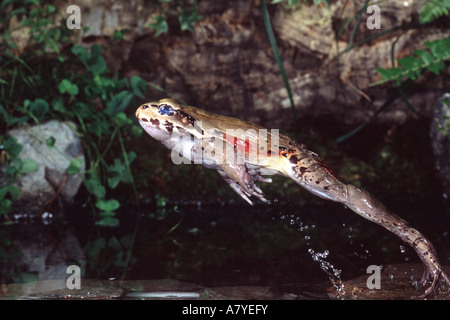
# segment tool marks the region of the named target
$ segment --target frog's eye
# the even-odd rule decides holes
[[[173,115],[175,112],[174,108],[171,106],[166,104],[162,104],[164,105],[159,106],[158,110],[161,115]]]

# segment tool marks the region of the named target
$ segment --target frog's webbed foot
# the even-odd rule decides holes
[[[422,295],[416,297],[415,295],[412,299],[424,299],[431,295],[436,289],[440,280],[444,280],[449,287],[450,285],[450,280],[448,276],[444,272],[440,264],[432,263],[425,263],[424,265],[425,269],[424,273],[419,283],[419,287],[425,287],[430,280],[431,284],[425,291]]]
[[[222,170],[218,170],[219,173],[224,180],[229,184],[232,189],[251,205],[254,203],[248,198],[253,196],[259,199],[264,202],[268,202],[264,195],[263,191],[255,184],[256,181],[267,182],[272,182],[272,180],[268,178],[264,178],[255,170],[248,170],[244,164],[239,165],[225,165],[221,166]]]
[[[369,193],[352,185],[346,185],[343,193],[336,193],[335,198],[347,206],[356,213],[375,223],[379,224],[399,237],[414,249],[422,262],[424,266],[424,273],[419,283],[420,287],[425,287],[431,280],[431,284],[421,296],[411,298],[415,299],[423,299],[432,294],[437,287],[440,279],[443,279],[450,286],[449,277],[445,274],[441,265],[434,247],[430,241],[416,229],[409,226],[407,222],[398,216],[390,212],[385,206]]]

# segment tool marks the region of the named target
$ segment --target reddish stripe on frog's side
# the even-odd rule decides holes
[[[248,156],[250,152],[254,151],[253,150],[248,139],[243,140],[233,136],[227,136],[224,132],[223,134],[223,140],[235,146],[236,149],[238,153],[247,155]]]

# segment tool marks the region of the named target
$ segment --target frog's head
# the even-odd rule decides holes
[[[162,142],[166,142],[171,136],[173,132],[178,133],[184,133],[194,131],[194,123],[195,119],[186,112],[185,108],[172,99],[163,99],[156,102],[150,102],[142,104],[137,110],[135,114],[140,124],[147,133],[154,138]]]

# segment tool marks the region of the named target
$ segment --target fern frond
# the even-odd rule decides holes
[[[420,49],[415,51],[413,56],[409,56],[402,58],[396,60],[401,68],[389,68],[385,69],[381,68],[375,68],[381,74],[382,78],[381,80],[371,85],[372,86],[381,84],[390,81],[396,81],[396,85],[400,85],[405,77],[410,79],[415,80],[421,75],[423,69],[427,69],[437,75],[445,69],[445,61],[450,60],[450,37],[429,42],[425,42],[425,45],[429,50]]]
[[[431,22],[438,18],[442,16],[447,15],[450,13],[450,0],[434,0],[426,3],[422,8],[420,12],[420,23],[422,24]]]

